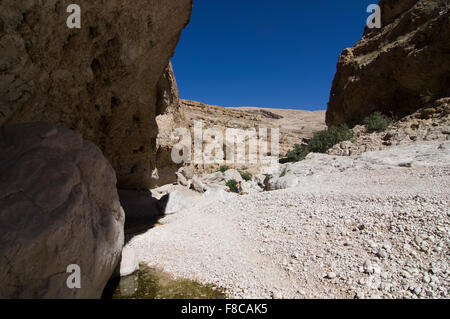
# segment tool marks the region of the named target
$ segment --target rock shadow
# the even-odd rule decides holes
[[[165,195],[160,199],[154,198],[150,190],[144,191],[118,189],[118,192],[121,204],[125,212],[125,226],[124,224],[125,241],[124,246],[135,236],[144,233],[155,226],[158,222],[160,218],[164,217],[167,204],[169,199],[169,195]],[[118,264],[114,273],[107,283],[103,291],[101,298],[104,299],[112,299],[113,296],[121,280],[120,272],[121,256],[119,260]]]
[[[125,233],[125,244],[127,244],[132,237],[144,233],[155,226],[158,222],[165,214],[165,210],[169,198],[168,194],[160,199],[153,197],[151,191],[148,190],[144,191],[119,189],[118,192],[121,204],[125,212],[125,225],[124,229]]]

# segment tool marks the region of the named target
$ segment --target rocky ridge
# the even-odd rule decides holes
[[[218,128],[225,137],[226,128],[236,128],[244,130],[252,129],[267,128],[270,132],[270,128],[278,128],[280,132],[280,142],[279,147],[281,156],[285,155],[287,151],[291,149],[293,145],[311,138],[315,132],[327,128],[324,121],[325,111],[311,111],[246,107],[227,108],[188,100],[180,100],[178,108],[169,109],[157,118],[159,130],[157,142],[162,155],[159,161],[158,169],[155,178],[155,187],[178,181],[174,172],[183,165],[174,165],[170,155],[172,148],[178,141],[172,134],[175,128],[186,128],[190,130],[192,138],[192,150],[194,141],[194,121],[202,121],[204,131],[209,128]],[[197,175],[204,175],[218,170],[219,164],[206,165],[189,165]],[[254,174],[258,174],[264,165],[244,164],[246,165],[229,165],[233,168],[247,170]],[[224,141],[224,150],[227,146]]]
[[[326,118],[327,125],[337,125],[342,123],[353,124],[361,123],[362,119],[376,111],[401,118],[421,108],[427,103],[431,104],[437,99],[450,96],[450,60],[448,54],[450,50],[450,8],[448,0],[382,0],[379,4],[381,8],[382,29],[366,29],[362,38],[354,47],[346,49],[342,52],[337,65],[337,71],[332,85]]]
[[[358,125],[353,128],[355,135],[351,141],[347,141],[337,144],[326,153],[333,155],[341,155],[345,156],[358,155],[365,152],[371,151],[382,150],[394,145],[404,145],[420,141],[444,141],[450,139],[450,97],[437,100],[434,104],[422,108],[410,115],[403,118],[399,121],[394,122],[386,131],[369,133],[364,125]]]

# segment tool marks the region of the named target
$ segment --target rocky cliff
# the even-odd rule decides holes
[[[345,49],[339,58],[336,75],[332,86],[326,119],[327,125],[335,125],[345,122],[352,124],[358,123],[366,116],[376,111],[399,117],[409,114],[442,97],[450,96],[450,12],[448,0],[380,0],[382,23],[382,29],[366,29],[362,38],[353,48]]]
[[[175,173],[180,166],[174,163],[171,158],[173,142],[171,139],[172,133],[175,128],[184,127],[186,120],[182,106],[180,102],[178,88],[172,66],[170,63],[157,85],[158,95],[157,114],[158,134],[156,142],[156,168],[152,173],[151,186],[162,185],[170,183],[174,181]]]
[[[66,20],[69,15],[65,10],[72,1],[27,1],[1,0],[0,8],[0,127],[8,123],[43,121],[63,125],[81,132],[85,138],[99,146],[116,171],[119,186],[126,188],[147,188],[151,182],[151,173],[155,166],[157,125],[155,118],[165,104],[157,98],[168,98],[158,93],[159,82],[173,54],[182,30],[189,20],[193,0],[150,0],[135,2],[120,0],[112,0],[100,3],[88,0],[77,1],[81,8],[81,29],[69,29],[66,25]]]
[[[292,149],[295,144],[301,144],[304,139],[310,139],[314,133],[326,128],[324,111],[312,111],[281,109],[275,109],[251,107],[239,107],[229,108],[213,105],[208,105],[197,101],[172,99],[165,99],[166,111],[157,117],[159,130],[157,139],[158,151],[157,170],[153,175],[152,186],[160,186],[177,181],[175,173],[180,166],[173,163],[171,156],[172,147],[179,141],[171,136],[175,128],[186,128],[190,130],[192,139],[192,151],[194,147],[194,121],[202,121],[203,129],[216,128],[220,130],[225,137],[226,128],[238,128],[243,130],[263,128],[276,128],[280,130],[280,155],[284,156],[288,150]],[[165,89],[160,92],[173,92],[170,94],[164,96],[174,96],[176,91],[176,83],[169,66],[168,71],[161,82],[165,82]],[[191,165],[195,173],[202,175],[217,170],[220,164],[207,164],[203,165]],[[260,165],[245,164],[235,168],[245,168],[254,173],[259,173]],[[226,142],[223,149],[227,147]]]

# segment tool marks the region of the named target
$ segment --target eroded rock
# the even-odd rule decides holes
[[[176,96],[169,96],[173,91],[164,84],[172,80],[163,76],[183,28],[188,23],[192,7],[192,0],[151,0],[136,2],[121,0],[111,0],[101,3],[89,0],[76,1],[82,10],[82,29],[69,29],[66,25],[66,5],[60,1],[24,1],[6,0],[0,2],[0,45],[2,49],[0,55],[0,127],[7,123],[42,121],[63,125],[81,132],[84,138],[92,141],[101,149],[116,171],[119,184],[122,188],[149,188],[152,184],[151,174],[156,167],[156,147],[157,125],[155,118]]]
[[[0,298],[99,298],[107,282],[113,273],[119,261],[124,240],[124,213],[120,205],[116,187],[116,177],[113,169],[96,146],[73,131],[59,126],[41,123],[28,123],[2,127],[0,139],[0,221]],[[79,265],[81,272],[81,289],[69,289],[65,283],[70,274],[65,271],[70,264]]]
[[[343,123],[356,124],[366,116],[377,111],[400,118],[421,108],[426,104],[443,97],[450,96],[450,60],[447,55],[450,50],[450,10],[447,0],[424,0],[414,1],[382,0],[380,3],[382,15],[382,29],[366,29],[363,37],[353,48],[345,49],[339,59],[330,97],[326,119],[327,125],[335,125]]]

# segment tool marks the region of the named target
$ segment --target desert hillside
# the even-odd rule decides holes
[[[182,165],[175,165],[170,158],[170,152],[177,141],[172,135],[174,129],[180,127],[189,128],[193,137],[194,121],[201,121],[204,129],[217,128],[225,135],[226,128],[238,128],[243,130],[263,128],[272,129],[279,129],[280,133],[279,150],[282,157],[295,145],[311,138],[315,132],[325,129],[325,111],[309,111],[293,109],[260,108],[254,107],[239,107],[227,108],[215,105],[210,105],[194,101],[180,99],[176,107],[167,108],[165,112],[157,117],[159,132],[157,142],[159,151],[157,171],[154,181],[154,186],[159,186],[176,181],[175,171]],[[218,170],[219,164],[212,165],[191,165],[196,172],[201,175]],[[235,168],[244,168],[253,173],[260,173],[260,165],[245,164]],[[172,87],[177,87],[175,82]]]
[[[181,106],[184,110],[187,122],[190,126],[196,120],[204,121],[207,127],[233,128],[233,127],[245,129],[263,127],[280,129],[280,154],[284,155],[290,149],[297,143],[301,142],[304,139],[310,139],[315,132],[322,130],[326,128],[325,119],[325,111],[308,111],[297,109],[285,109],[269,108],[247,107],[238,107],[228,108],[210,105],[188,100],[181,100]]]

